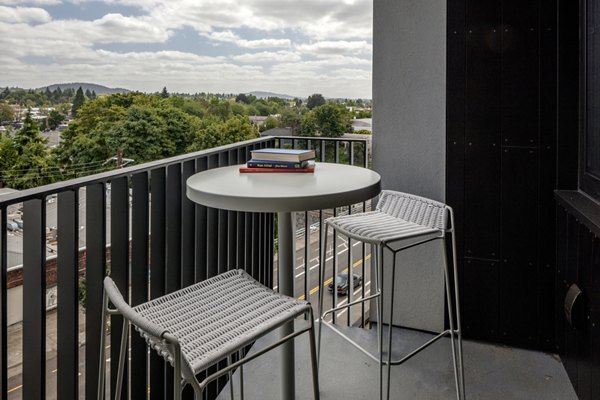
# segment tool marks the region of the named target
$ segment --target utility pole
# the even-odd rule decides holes
[[[123,153],[122,148],[118,148],[117,153],[117,169],[119,169],[123,168]]]

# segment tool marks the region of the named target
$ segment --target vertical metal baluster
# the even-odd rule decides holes
[[[129,213],[128,180],[125,176],[111,181],[110,220],[110,273],[113,280],[127,302],[129,299]],[[121,341],[121,336],[124,322],[122,317],[118,315],[112,315],[110,319],[111,323],[111,343],[115,345],[110,348],[111,358],[111,393],[115,393],[120,349],[118,345]],[[122,388],[122,398],[126,398],[128,389],[129,376],[128,371],[128,352],[126,352],[126,360],[124,366],[123,382],[125,382]]]
[[[335,141],[334,148],[334,155],[335,163],[338,164],[340,163],[340,159],[339,144],[340,143],[339,141]]]
[[[181,288],[181,202],[181,164],[176,164],[167,166],[166,187],[166,276],[166,293],[171,293]],[[172,390],[168,390],[167,393],[172,393]],[[167,376],[173,376],[169,372]]]
[[[320,161],[322,162],[326,162],[326,145],[325,140],[321,139],[320,140],[320,146],[321,150]]]
[[[61,233],[58,239],[57,272],[57,298],[58,302],[57,317],[57,399],[78,399],[78,377],[79,361],[78,352],[79,298],[78,293],[79,273],[79,200],[77,191],[66,191],[58,195],[57,218],[57,230]]]
[[[208,274],[207,265],[207,240],[208,222],[207,218],[208,214],[207,207],[196,203],[195,208],[195,282],[200,282],[206,279]],[[208,167],[208,160],[205,156],[196,160],[196,172],[200,172],[206,170]]]
[[[191,160],[183,163],[182,167],[181,182],[180,186],[181,190],[181,271],[182,287],[186,287],[195,283],[195,252],[194,248],[195,242],[195,203],[188,199],[186,193],[186,180],[195,173],[195,161]]]
[[[100,360],[100,356],[105,359],[104,351],[100,355],[100,339],[99,332],[103,332],[101,324],[102,314],[103,280],[105,275],[106,259],[106,195],[104,183],[98,183],[87,186],[85,190],[86,202],[86,271],[85,275],[86,283],[86,309],[85,316],[86,342],[85,353],[86,367],[85,390],[87,399],[94,399],[97,395],[97,388]]]
[[[310,262],[309,257],[310,253],[309,249],[310,245],[310,235],[309,214],[307,210],[304,214],[304,223],[305,227],[304,238],[304,290],[305,301],[309,301],[309,292],[310,292],[308,276],[310,271],[309,264]],[[307,315],[304,316],[307,317]]]
[[[207,278],[210,278],[218,274],[218,211],[213,208],[208,208],[207,213]],[[218,155],[209,155],[207,168],[210,169],[218,167]]]
[[[361,295],[364,300],[366,294],[365,288],[367,275],[366,272],[366,246],[364,242],[362,242],[361,247],[361,251],[362,267],[361,272],[363,279],[363,283],[361,289]],[[365,302],[363,301],[361,304],[361,327],[365,328]],[[366,202],[362,202],[362,212],[366,212]]]
[[[237,256],[236,258],[237,250],[237,219],[238,213],[235,211],[227,211],[227,220],[228,224],[227,229],[227,241],[226,246],[227,254],[226,269],[228,270],[237,268]],[[229,156],[228,165],[237,165],[238,155],[238,150],[229,151]]]
[[[354,284],[353,261],[353,251],[351,240],[350,238],[347,238],[347,245],[348,275],[348,285],[347,302],[350,303],[353,301]],[[352,306],[347,307],[347,325],[351,327],[351,314]],[[348,205],[348,215],[352,215],[352,205]]]
[[[218,273],[220,274],[228,270],[227,260],[228,256],[227,250],[228,232],[228,211],[219,209],[217,212],[217,229],[218,233],[217,237],[218,253],[217,259],[218,265]],[[219,153],[218,160],[218,166],[223,167],[229,165],[229,161],[227,152]]]
[[[337,237],[338,235],[334,228],[332,230],[332,260],[333,270],[332,281],[333,285],[332,300],[332,308],[337,307],[338,301],[337,281],[336,280],[338,272],[337,253]],[[332,312],[332,322],[335,324],[337,320],[337,312]],[[337,208],[333,208],[333,215],[335,218],[338,214]]]
[[[7,209],[5,205],[0,208],[0,291],[0,365],[1,369],[0,382],[0,400],[6,400],[8,396],[7,375],[8,365],[7,342],[7,257],[8,253],[7,240]]]
[[[236,215],[236,251],[235,268],[240,268],[246,270],[245,257],[245,233],[246,213],[242,212],[237,212]],[[237,163],[240,164],[247,162],[246,153],[247,151],[245,147],[239,149]]]
[[[43,400],[46,396],[46,356],[45,352],[46,328],[45,302],[46,298],[45,275],[46,241],[45,233],[46,219],[46,209],[45,200],[34,199],[24,202],[23,255],[23,365],[22,371],[23,383],[23,398],[33,400],[38,399]]]
[[[131,230],[132,234],[131,243],[131,303],[134,306],[148,301],[149,257],[149,189],[147,172],[140,172],[132,177],[131,216],[132,225]],[[147,397],[148,385],[147,379],[148,369],[148,353],[145,340],[132,329],[131,342],[131,398],[135,399]]]
[[[155,170],[151,171],[151,206],[150,210],[151,220],[151,262],[150,271],[151,275],[150,286],[150,297],[153,299],[165,295],[166,238],[166,168],[160,168]],[[165,399],[167,396],[165,385],[165,363],[164,359],[154,352],[150,352],[150,398],[153,400]]]

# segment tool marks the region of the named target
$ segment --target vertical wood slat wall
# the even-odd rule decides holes
[[[554,230],[555,226],[553,190],[557,188],[556,167],[557,143],[557,0],[546,2],[538,0],[448,0],[447,93],[447,201],[457,212],[458,249],[464,329],[468,337],[536,349],[556,350],[553,326],[554,278],[556,271]]]

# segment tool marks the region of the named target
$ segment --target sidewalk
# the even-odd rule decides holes
[[[9,382],[8,392],[17,391],[20,386],[22,369],[23,335],[23,325],[21,321],[20,323],[9,326],[7,330],[7,342],[8,356],[7,363],[8,365],[7,378]],[[46,320],[46,358],[47,374],[53,375],[56,373],[55,364],[56,366],[58,329],[57,322],[57,314],[56,309],[47,313]],[[85,313],[80,305],[79,310],[79,347],[85,346]]]

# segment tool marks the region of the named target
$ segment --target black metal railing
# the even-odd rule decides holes
[[[195,204],[184,195],[186,179],[198,171],[246,162],[252,149],[271,147],[315,148],[319,160],[368,166],[368,142],[361,139],[266,137],[257,139],[4,195],[0,197],[0,360],[2,371],[0,379],[0,400],[11,397],[32,400],[51,398],[66,399],[95,398],[97,391],[101,321],[102,279],[109,272],[120,290],[134,305],[205,279],[234,267],[241,267],[265,285],[277,287],[274,277],[274,215],[269,213],[249,213],[219,210]],[[9,275],[9,246],[7,226],[9,222],[8,210],[22,203],[23,230],[22,303],[22,376],[12,388],[8,384],[9,335],[8,320],[7,286]],[[169,368],[161,358],[148,353],[144,342],[133,334],[130,345],[131,364],[123,393],[133,398],[166,398],[171,382]],[[56,367],[51,372],[46,364],[47,332],[46,290],[49,282],[47,254],[47,199],[56,197],[57,214],[56,271],[57,304]],[[304,228],[298,240],[304,243],[304,280],[302,297],[308,299],[317,293],[309,284],[309,274],[315,248],[313,241],[321,240],[320,225],[330,210],[303,214]],[[111,342],[119,344],[122,320],[114,315],[111,321]],[[118,350],[116,346],[110,348],[111,390],[115,385]],[[80,304],[81,291],[85,292],[85,318],[80,322]],[[207,399],[216,397],[220,383],[208,390]],[[80,342],[78,331],[85,324],[85,349]],[[366,252],[362,246],[362,275],[366,277],[365,266]],[[348,267],[353,264],[352,246],[348,245]],[[316,215],[318,229],[311,229],[311,219]],[[364,305],[360,317],[364,325]],[[348,312],[348,324],[353,323]],[[80,245],[84,236],[85,246]],[[55,379],[55,386],[48,384]]]

